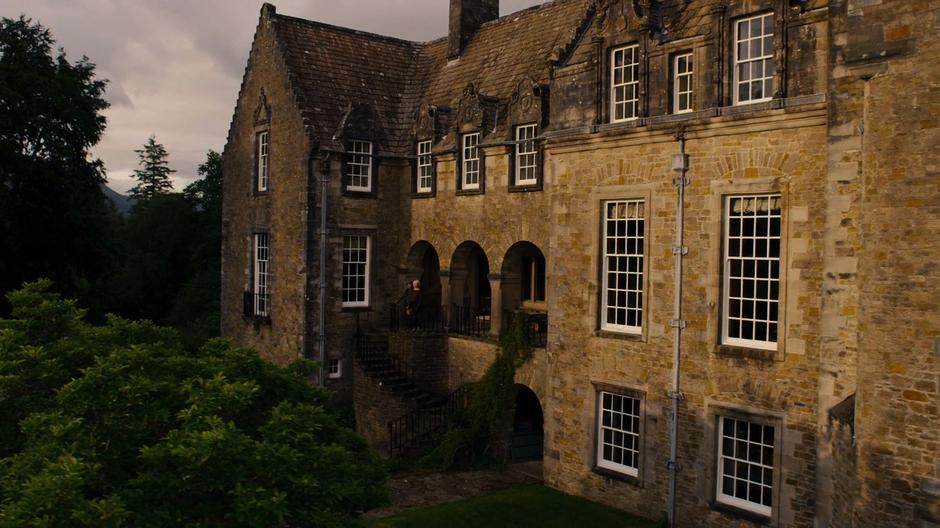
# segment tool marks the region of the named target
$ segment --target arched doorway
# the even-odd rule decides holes
[[[451,262],[450,279],[451,308],[452,312],[451,317],[452,328],[458,333],[478,335],[487,333],[489,329],[492,293],[489,278],[490,271],[488,258],[482,248],[476,242],[466,241],[456,249]]]
[[[526,386],[517,384],[512,433],[510,439],[510,462],[517,463],[535,461],[541,461],[543,457],[544,443],[544,436],[543,429],[544,419],[541,405],[536,394]]]
[[[437,313],[441,304],[441,296],[440,263],[438,254],[433,245],[426,241],[420,241],[415,243],[409,251],[406,276],[406,281],[420,280],[422,291],[422,305],[427,313]]]
[[[537,346],[545,346],[545,337],[547,333],[546,274],[546,260],[541,250],[531,242],[521,241],[511,246],[504,257],[501,273],[501,297],[502,303],[501,332],[509,330],[515,312],[522,310],[528,312]]]

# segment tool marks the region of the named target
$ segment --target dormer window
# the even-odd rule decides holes
[[[417,147],[417,168],[415,189],[417,194],[428,194],[432,193],[433,177],[433,159],[431,154],[432,144],[432,140],[418,142]]]
[[[461,139],[461,190],[476,190],[480,189],[480,156],[479,152],[480,132],[464,134]]]
[[[537,131],[537,127],[535,124],[516,126],[515,140],[514,165],[514,183],[519,186],[534,185],[538,182],[537,173],[537,149],[535,139]]]
[[[611,50],[611,92],[610,96],[611,108],[610,112],[611,122],[619,122],[631,120],[637,118],[639,114],[639,45],[632,45]]]
[[[734,90],[735,104],[755,103],[772,99],[773,92],[774,62],[773,56],[774,50],[774,20],[772,12],[739,20],[735,23],[734,82]]]
[[[351,140],[348,145],[347,151],[346,168],[346,190],[354,192],[372,192],[373,143],[368,141]]]

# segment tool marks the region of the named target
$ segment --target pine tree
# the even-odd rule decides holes
[[[139,164],[141,168],[134,171],[133,178],[137,180],[138,184],[130,190],[130,195],[139,202],[148,200],[158,195],[169,193],[173,188],[169,175],[177,171],[169,168],[167,160],[168,154],[163,145],[156,142],[156,137],[152,134],[142,148],[135,151],[140,159]]]

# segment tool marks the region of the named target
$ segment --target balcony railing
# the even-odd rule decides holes
[[[483,337],[490,333],[490,318],[489,314],[483,314],[468,306],[451,305],[451,312],[450,323],[448,327],[449,332],[455,334],[476,337]]]
[[[266,319],[270,317],[271,298],[270,294],[262,294],[246,291],[243,295],[243,316],[250,318],[257,318]]]
[[[528,337],[533,346],[537,348],[546,348],[547,344],[548,324],[548,314],[544,312],[523,312],[527,315],[528,321]],[[512,326],[514,319],[520,311],[504,310],[503,313],[502,323],[503,333],[507,332]]]
[[[433,333],[438,334],[447,332],[446,308],[442,306],[422,306],[414,313],[408,313],[404,304],[400,303],[394,303],[389,306],[390,319],[389,324],[390,330],[394,332],[406,331],[404,332]]]

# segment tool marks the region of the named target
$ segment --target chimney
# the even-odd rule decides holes
[[[458,58],[473,36],[483,24],[499,17],[499,0],[450,0],[449,45],[449,51],[448,58],[453,59]]]

